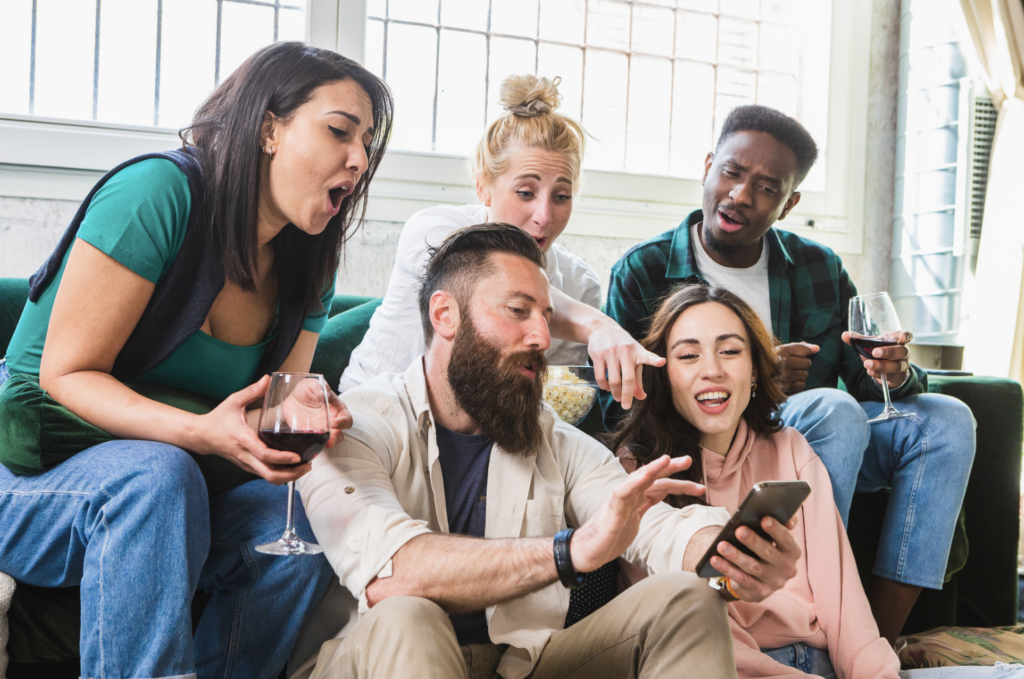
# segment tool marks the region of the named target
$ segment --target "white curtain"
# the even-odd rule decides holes
[[[966,334],[965,367],[981,375],[1007,376],[1024,382],[1024,0],[960,0],[966,22],[982,73],[998,111],[998,116],[990,163],[983,223],[975,283],[968,299],[969,317]]]

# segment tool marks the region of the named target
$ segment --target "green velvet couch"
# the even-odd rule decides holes
[[[925,591],[903,631],[909,633],[938,626],[997,626],[1017,623],[1017,555],[1022,442],[1024,438],[1024,398],[1020,384],[1007,379],[979,377],[949,377],[929,376],[930,391],[958,397],[971,408],[977,422],[977,453],[964,505],[963,517],[970,550],[963,568],[952,575],[942,591]],[[337,385],[353,348],[360,342],[380,299],[338,295],[333,302],[331,316],[317,346],[312,369],[325,375],[332,387]],[[887,496],[883,493],[856,496],[851,514],[850,534],[860,564],[871,563]],[[3,355],[27,297],[27,281],[20,279],[0,279],[0,356]],[[12,619],[12,646],[17,638],[16,620]],[[11,679],[18,679],[14,671],[9,672]],[[29,658],[12,657],[12,662]],[[38,671],[29,676],[43,677]]]

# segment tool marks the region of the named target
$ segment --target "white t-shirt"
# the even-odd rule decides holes
[[[457,229],[490,221],[489,208],[481,205],[452,206],[442,205],[423,210],[413,215],[406,223],[399,238],[395,263],[383,302],[373,314],[367,334],[352,354],[339,386],[339,393],[387,372],[403,373],[415,358],[426,352],[418,304],[420,277],[428,259],[428,246],[437,246],[451,233]],[[555,242],[546,254],[547,264],[546,272],[552,286],[574,299],[596,308],[600,308],[601,292],[600,282],[594,271],[582,260]],[[588,357],[586,345],[553,339],[546,356],[550,365],[585,365]]]
[[[760,257],[756,264],[748,268],[733,268],[723,266],[715,262],[705,250],[700,239],[698,223],[691,227],[691,240],[698,270],[705,279],[714,286],[725,288],[745,301],[759,315],[769,332],[773,332],[771,314],[770,294],[768,276],[768,248],[762,237],[762,247]]]

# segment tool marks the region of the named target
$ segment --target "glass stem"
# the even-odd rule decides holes
[[[883,377],[881,384],[884,397],[884,412],[895,410],[892,404],[887,379]],[[289,517],[291,516],[289,512]]]
[[[288,500],[286,524],[285,535],[286,537],[294,534],[293,521],[295,485],[293,480],[288,483]]]

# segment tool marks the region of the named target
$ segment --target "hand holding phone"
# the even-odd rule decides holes
[[[809,484],[801,481],[777,481],[756,484],[727,524],[723,527],[694,570],[702,577],[728,576],[743,601],[760,601],[782,587],[796,572],[796,563],[801,555],[801,550],[787,527],[799,507],[810,492]]]

